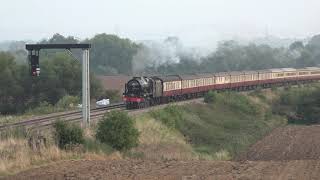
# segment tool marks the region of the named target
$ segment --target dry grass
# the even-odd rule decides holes
[[[30,147],[29,143],[27,138],[20,136],[15,136],[15,132],[7,136],[0,138],[0,177],[16,173],[20,171],[54,162],[63,160],[74,159],[92,159],[90,160],[122,159],[121,153],[117,152],[110,152],[106,153],[101,151],[90,151],[86,149],[87,147],[80,146],[68,151],[59,149],[54,143],[52,137],[52,132],[45,134],[48,142],[46,144],[42,143],[39,148]],[[86,138],[92,138],[92,130],[85,130],[85,134]]]
[[[174,159],[183,160],[200,159],[193,150],[190,144],[187,143],[183,135],[177,131],[170,129],[166,126],[152,118],[146,114],[136,118],[136,126],[140,132],[140,136],[139,140],[140,142],[139,146],[132,151],[138,158],[153,159],[159,160],[160,159]]]
[[[73,157],[74,158],[78,156],[77,154],[63,151],[59,150],[56,146],[52,145],[45,147],[41,147],[38,151],[34,151],[30,148],[26,139],[7,138],[7,139],[1,140],[0,145],[0,175],[4,175],[14,173],[20,170],[28,168],[32,166],[38,165],[43,163],[57,161],[59,160]]]
[[[31,115],[0,115],[0,124],[4,124],[18,122],[34,117]]]

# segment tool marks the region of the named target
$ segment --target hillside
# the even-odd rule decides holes
[[[23,152],[25,160],[39,158],[40,161],[31,161],[31,165],[41,163],[41,158],[50,165],[34,169],[26,170],[14,176],[9,176],[8,179],[43,179],[62,178],[85,179],[91,177],[97,178],[126,179],[179,179],[183,178],[194,179],[202,178],[207,179],[295,179],[314,178],[318,176],[320,172],[318,146],[319,126],[287,125],[285,113],[281,114],[273,108],[283,109],[282,99],[291,100],[287,95],[313,89],[309,87],[294,87],[292,88],[281,88],[238,93],[229,92],[221,93],[210,93],[205,99],[207,103],[197,100],[191,103],[183,103],[179,105],[170,105],[163,107],[156,107],[142,113],[134,113],[135,125],[140,133],[139,146],[129,151],[118,152],[109,148],[106,153],[98,146],[92,144],[91,148],[98,148],[93,151],[83,152],[65,152],[60,150],[53,153],[53,148],[41,151],[48,153],[45,159],[35,153],[28,154]],[[10,148],[15,146],[8,141],[4,147]],[[86,132],[87,136],[92,137],[92,132]],[[28,164],[24,163],[24,167],[19,169],[24,170]],[[18,141],[14,141],[16,146],[20,146]],[[12,151],[11,158],[17,155]],[[2,163],[2,169],[8,167]],[[73,159],[68,161],[60,161],[64,159]],[[52,164],[53,160],[58,162]]]

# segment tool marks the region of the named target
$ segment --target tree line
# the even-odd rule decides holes
[[[70,56],[61,53],[57,53],[50,58],[41,60],[41,75],[38,77],[31,77],[29,72],[29,66],[26,64],[20,64],[15,61],[13,55],[7,52],[0,52],[0,114],[7,114],[22,113],[29,109],[35,108],[44,102],[54,105],[62,98],[67,95],[76,96],[81,97],[82,78],[81,73],[81,64],[73,60]],[[91,81],[91,93],[93,98],[100,96],[103,92],[102,87],[100,83],[92,73],[90,77]]]
[[[254,70],[275,68],[288,67],[301,68],[311,66],[316,66],[320,64],[320,35],[312,37],[308,43],[304,45],[300,40],[293,43],[287,48],[273,48],[267,45],[258,45],[252,44],[246,45],[242,45],[235,41],[227,41],[221,42],[215,52],[212,53],[207,56],[197,60],[189,56],[180,55],[180,61],[177,63],[164,63],[158,66],[150,66],[145,69],[143,73],[147,74],[151,73],[162,74],[179,74],[202,73],[210,73],[226,71],[231,71]]]
[[[55,34],[49,39],[40,41],[40,43],[91,43],[92,47],[90,54],[90,69],[97,74],[104,75],[110,75],[123,74],[127,75],[174,74],[207,73],[226,71],[255,70],[262,69],[288,67],[295,67],[297,68],[309,66],[317,66],[320,62],[320,35],[313,36],[306,45],[300,41],[293,42],[289,47],[274,48],[268,45],[260,45],[250,44],[244,45],[234,41],[224,41],[219,43],[217,48],[211,53],[205,56],[200,56],[191,49],[183,49],[183,45],[178,38],[172,37],[167,38],[162,43],[147,42],[137,43],[125,38],[121,38],[115,35],[111,35],[103,33],[81,41],[72,36],[65,37],[59,34]],[[17,42],[16,46],[11,46],[13,50],[13,54],[17,60],[26,59],[26,52],[21,51],[21,42]],[[65,50],[42,50],[40,56],[49,58]],[[81,60],[81,51],[74,50],[73,54]]]

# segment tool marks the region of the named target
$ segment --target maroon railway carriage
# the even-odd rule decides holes
[[[135,77],[127,82],[124,94],[124,100],[127,104],[127,108],[139,108],[146,107],[151,105],[164,103],[184,99],[202,96],[210,90],[244,90],[253,89],[258,86],[265,87],[269,87],[273,85],[295,84],[299,82],[306,82],[320,80],[320,67],[306,67],[308,68],[296,69],[290,68],[272,69],[253,71],[225,72],[210,74],[184,75],[157,76],[149,77]]]

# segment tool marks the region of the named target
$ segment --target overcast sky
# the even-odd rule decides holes
[[[60,33],[64,35],[72,35],[80,38],[91,37],[95,34],[104,32],[116,34],[136,40],[157,39],[161,39],[167,36],[178,36],[186,42],[196,44],[205,41],[215,41],[224,39],[239,38],[247,38],[262,37],[268,34],[284,38],[304,38],[315,34],[320,33],[320,0],[25,0],[3,0],[0,7],[0,41],[5,40],[24,40],[28,39],[37,40],[50,37],[55,33]]]

